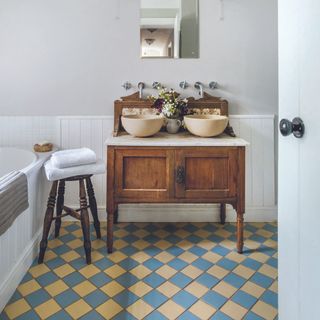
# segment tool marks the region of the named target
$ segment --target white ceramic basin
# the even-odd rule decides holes
[[[155,115],[127,115],[121,117],[122,124],[125,130],[130,134],[137,137],[146,137],[151,136],[159,132],[164,123],[164,117]]]
[[[224,132],[224,131],[227,126],[228,122],[228,116],[212,115],[188,115],[184,117],[184,121],[185,125],[189,132],[197,136],[204,137],[210,137],[217,136]]]

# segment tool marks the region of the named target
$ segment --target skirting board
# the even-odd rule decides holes
[[[38,253],[39,248],[39,244],[42,234],[42,227],[36,234],[31,241],[13,267],[9,275],[0,287],[0,313],[4,308],[13,294],[30,267]]]
[[[188,204],[147,204],[124,204],[119,206],[119,222],[219,222],[219,212],[219,205],[207,204],[192,205]],[[245,221],[250,222],[271,222],[277,220],[277,206],[271,207],[248,207],[245,214]],[[232,207],[228,205],[226,215],[226,221],[231,222],[236,222],[236,214]],[[105,208],[99,207],[99,217],[101,221],[106,221],[106,215]]]

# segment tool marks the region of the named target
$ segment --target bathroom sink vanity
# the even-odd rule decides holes
[[[115,102],[115,130],[114,135],[106,140],[107,152],[107,210],[108,220],[107,245],[109,254],[113,251],[113,225],[117,220],[118,205],[126,203],[218,203],[221,207],[221,223],[225,222],[226,204],[231,204],[237,213],[237,251],[242,254],[243,246],[243,216],[245,209],[245,148],[248,144],[245,140],[229,136],[233,133],[232,128],[228,127],[225,134],[215,138],[202,138],[193,136],[186,132],[175,134],[169,134],[165,132],[160,132],[153,137],[145,138],[136,138],[121,131],[121,125],[118,111],[123,111],[123,105],[117,110],[118,101]],[[211,100],[205,106],[213,106],[218,98],[208,97],[201,100]],[[198,108],[201,104],[200,100],[195,100]],[[129,105],[138,105],[132,101]],[[226,101],[218,99],[220,103]],[[145,105],[150,102],[144,101]]]

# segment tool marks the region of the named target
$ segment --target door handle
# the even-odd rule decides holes
[[[279,124],[279,127],[280,131],[283,136],[287,136],[293,133],[294,137],[298,138],[302,138],[304,134],[305,130],[305,127],[303,122],[301,118],[297,117],[293,119],[292,122],[287,119],[282,119]]]
[[[176,183],[179,184],[184,184],[185,182],[185,172],[184,167],[180,166],[178,166],[176,173]]]

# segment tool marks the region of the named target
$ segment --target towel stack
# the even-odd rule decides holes
[[[45,167],[46,174],[49,181],[53,181],[63,179],[80,175],[87,175],[105,173],[105,166],[102,160],[97,159],[96,155],[94,151],[88,148],[81,148],[79,149],[74,149],[64,150],[56,152],[52,155],[50,160],[46,162]]]

